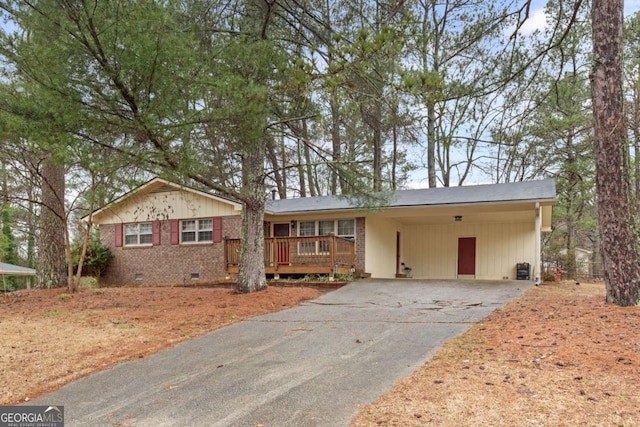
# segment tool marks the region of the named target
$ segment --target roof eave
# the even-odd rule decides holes
[[[319,214],[326,213],[347,212],[360,211],[364,212],[369,211],[377,211],[395,209],[418,209],[442,207],[460,207],[480,205],[514,204],[527,203],[538,203],[548,205],[553,205],[556,201],[556,197],[551,198],[524,199],[518,200],[492,201],[484,201],[457,203],[424,204],[420,205],[415,204],[397,205],[379,208],[353,207],[330,209],[314,210],[316,209],[302,210],[282,211],[277,212],[265,210],[265,213],[274,216],[280,216],[306,214]]]

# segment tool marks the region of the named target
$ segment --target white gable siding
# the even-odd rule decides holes
[[[180,219],[239,215],[240,211],[234,209],[233,205],[220,200],[199,196],[193,193],[175,190],[177,191],[165,191],[133,196],[123,203],[117,205],[103,213],[100,220],[101,224],[122,223],[170,219]]]

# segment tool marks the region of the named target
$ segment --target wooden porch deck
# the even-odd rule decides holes
[[[327,274],[331,276],[338,274],[351,274],[355,267],[355,246],[354,241],[334,236],[312,236],[308,237],[285,237],[265,238],[264,249],[264,260],[266,274]],[[239,266],[241,239],[226,239],[225,244],[225,262],[228,273],[237,275]]]

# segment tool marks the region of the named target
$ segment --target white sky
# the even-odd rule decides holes
[[[536,30],[543,31],[546,24],[546,16],[544,12],[544,6],[540,6],[539,8],[531,10],[528,18],[519,30],[524,35],[528,35],[532,34]]]
[[[543,30],[546,24],[546,17],[544,11],[544,7],[546,3],[546,0],[534,0],[532,4],[532,8],[530,12],[529,17],[521,28],[522,34],[527,35],[531,34],[536,30]],[[640,11],[640,0],[628,0],[624,2],[625,16],[629,16],[636,12]]]

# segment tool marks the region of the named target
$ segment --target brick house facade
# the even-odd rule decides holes
[[[224,264],[224,241],[218,242],[187,244],[171,244],[170,227],[170,220],[162,220],[160,224],[160,240],[157,245],[139,246],[116,246],[116,224],[100,224],[100,234],[103,244],[109,248],[113,257],[105,273],[101,278],[101,283],[108,285],[142,284],[154,286],[169,285],[181,285],[193,283],[209,283],[224,280],[229,277]],[[240,235],[240,216],[222,217],[222,232],[224,236],[237,239]]]
[[[515,279],[516,264],[530,263],[532,279],[540,274],[541,233],[551,231],[552,207],[555,201],[555,182],[551,179],[538,181],[396,191],[386,208],[369,211],[345,197],[327,196],[267,201],[265,213],[265,235],[291,238],[265,254],[265,268],[287,274],[317,274],[315,261],[323,261],[322,275],[343,264],[377,278],[395,278],[402,262],[411,267],[413,278],[438,279],[473,279],[498,280]],[[100,281],[107,285],[177,285],[225,280],[231,272],[238,271],[242,204],[238,201],[155,178],[93,213],[93,220],[100,228],[102,241],[115,257]],[[461,241],[475,243],[464,251]],[[354,241],[337,244],[337,237]],[[346,253],[350,262],[341,264]],[[331,255],[344,257],[339,260]]]
[[[109,248],[113,258],[100,281],[106,285],[132,285],[139,284],[147,286],[171,286],[201,283],[213,283],[227,280],[231,277],[225,268],[224,241],[218,242],[191,244],[171,244],[171,229],[169,220],[159,221],[160,237],[156,244],[141,246],[116,245],[116,234],[117,224],[101,224],[99,229],[102,243]],[[365,222],[363,217],[355,218],[356,236],[356,268],[364,272],[364,256]],[[239,215],[222,217],[222,235],[226,238],[236,239],[240,237],[241,219]]]
[[[93,218],[99,229],[102,243],[109,248],[113,258],[100,280],[103,285],[118,285],[170,286],[213,283],[233,279],[225,259],[225,247],[228,239],[240,239],[241,230],[241,206],[238,202],[205,192],[184,187],[156,178],[95,212]],[[364,270],[364,218],[352,218],[354,226],[356,268]],[[265,219],[265,238],[272,235],[273,222],[284,224],[296,223],[306,219],[289,215],[273,216],[267,212]],[[206,228],[186,229],[184,225],[202,224],[206,222]],[[296,235],[296,227],[290,227],[291,235]],[[203,238],[194,238],[202,232],[206,233]]]

